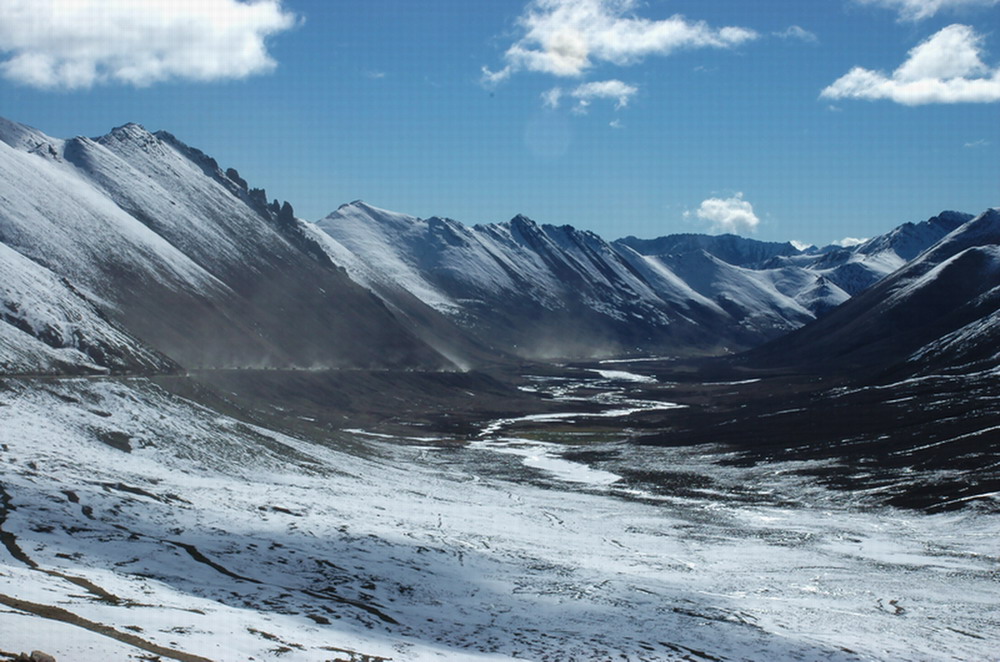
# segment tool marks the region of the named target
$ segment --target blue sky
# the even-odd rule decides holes
[[[503,221],[521,212],[541,222],[588,228],[608,238],[730,231],[767,240],[794,240],[823,244],[846,237],[867,237],[950,208],[977,213],[1000,202],[1000,1],[983,0],[494,0],[482,3],[465,0],[256,0],[0,0],[0,114],[60,137],[101,134],[128,121],[170,131],[275,197],[291,201],[299,216],[313,221],[353,199],[420,216],[443,215],[472,224]]]

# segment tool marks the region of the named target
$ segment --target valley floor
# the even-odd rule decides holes
[[[652,366],[605,364],[527,376],[520,392],[538,408],[504,413],[514,400],[476,403],[480,424],[450,419],[445,408],[406,429],[385,392],[381,418],[353,418],[346,429],[320,434],[316,402],[263,411],[268,389],[258,384],[258,412],[242,416],[235,391],[190,389],[202,405],[144,378],[4,379],[0,389],[0,651],[45,650],[60,660],[439,660],[886,660],[991,659],[1000,633],[1000,609],[996,597],[1000,526],[995,497],[983,492],[959,509],[901,509],[880,501],[880,485],[866,483],[858,490],[834,489],[816,476],[845,475],[837,454],[751,454],[731,440],[700,437],[698,445],[668,443],[670,431],[690,436],[700,397],[717,404],[713,421],[739,420],[739,394],[752,380],[694,384],[667,383]],[[202,380],[238,388],[231,375]]]

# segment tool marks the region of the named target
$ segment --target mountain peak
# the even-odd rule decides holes
[[[1000,243],[1000,208],[991,208],[974,218],[960,225],[942,240],[941,244],[958,243],[965,245],[977,245],[985,243]]]
[[[5,143],[16,149],[34,149],[37,145],[48,142],[53,140],[41,132],[29,126],[0,117],[0,141]]]
[[[967,213],[950,210],[941,211],[937,216],[931,218],[928,222],[932,223],[953,225],[955,227],[969,221],[973,216]]]
[[[371,215],[377,215],[389,213],[392,213],[374,206],[361,199],[357,199],[350,202],[342,204],[336,209],[334,213],[339,212],[346,212],[352,210],[356,210]]]
[[[513,217],[509,223],[511,227],[521,232],[536,232],[538,229],[538,224],[527,216],[519,213]]]
[[[113,137],[121,141],[132,139],[139,139],[144,140],[155,139],[154,135],[148,131],[140,124],[134,122],[130,122],[121,126],[116,127],[104,138]]]

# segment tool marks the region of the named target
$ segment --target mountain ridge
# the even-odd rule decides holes
[[[440,368],[451,364],[400,324],[375,296],[349,279],[317,248],[309,251],[293,239],[297,228],[290,205],[262,206],[263,194],[242,189],[198,150],[177,148],[178,140],[159,137],[134,124],[124,125],[95,140],[81,137],[61,141],[9,122],[1,127],[0,170],[8,186],[7,204],[0,211],[0,240],[22,255],[66,279],[137,337],[186,367],[288,367],[393,366]]]
[[[733,235],[672,235],[646,240],[630,237],[609,241],[590,231],[539,223],[520,213],[507,222],[469,226],[445,217],[420,218],[382,209],[360,200],[347,203],[314,224],[296,217],[290,202],[268,201],[265,190],[251,187],[233,167],[223,171],[215,159],[164,131],[152,133],[132,122],[96,138],[54,139],[35,129],[6,120],[0,121],[0,175],[12,191],[0,215],[0,242],[59,278],[142,346],[187,367],[373,367],[464,368],[497,360],[575,358],[659,354],[686,355],[729,354],[759,346],[822,318],[903,265],[919,261],[922,250],[968,223],[971,216],[947,211],[920,223],[906,223],[856,246],[801,249],[789,242],[765,242]],[[95,337],[118,338],[110,330]]]
[[[806,324],[851,298],[850,291],[859,292],[907,261],[896,252],[930,244],[969,216],[947,211],[920,224],[908,224],[852,248],[802,250],[787,242],[764,242],[732,235],[672,235],[645,241],[630,237],[609,242],[589,231],[537,223],[521,213],[504,223],[468,225],[442,217],[419,218],[386,210],[360,200],[342,205],[314,225],[333,239],[330,259],[346,261],[349,273],[388,300],[404,290],[482,340],[490,339],[521,356],[544,358],[546,354],[531,345],[531,336],[563,336],[569,320],[556,318],[573,314],[578,342],[607,353],[677,352],[718,353],[749,348]],[[519,334],[517,318],[532,320]]]
[[[920,372],[920,358],[936,354],[938,367],[954,362],[956,347],[951,347],[953,355],[947,361],[943,350],[950,344],[944,339],[957,337],[967,327],[980,325],[984,343],[996,333],[991,322],[995,317],[1000,298],[1000,209],[990,209],[958,227],[897,271],[824,317],[793,332],[781,339],[751,351],[747,358],[753,365],[835,367],[840,370],[873,373],[885,370]],[[979,348],[975,353],[984,353],[986,348]]]

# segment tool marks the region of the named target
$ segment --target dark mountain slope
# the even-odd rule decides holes
[[[873,373],[904,361],[913,355],[936,356],[937,365],[949,363],[943,353],[945,347],[979,356],[988,351],[991,323],[1000,301],[996,288],[1000,285],[1000,211],[992,209],[955,230],[903,268],[820,319],[784,337],[749,353],[746,360],[753,366],[802,367],[832,371]],[[976,342],[984,345],[978,350],[963,348],[958,340],[963,330],[978,329],[982,331]],[[920,352],[926,346],[937,350]]]

